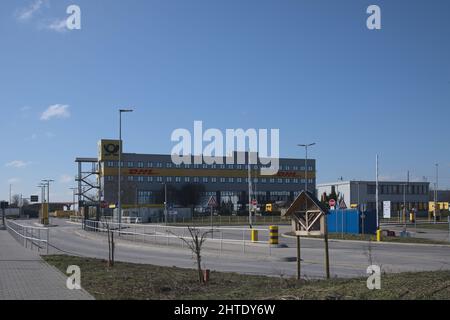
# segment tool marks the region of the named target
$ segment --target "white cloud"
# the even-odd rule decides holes
[[[56,104],[49,107],[42,114],[40,119],[44,121],[46,121],[50,120],[54,118],[60,118],[64,119],[65,118],[69,118],[71,115],[69,110],[69,106],[67,105]]]
[[[5,165],[7,167],[18,168],[22,168],[26,167],[31,164],[30,162],[26,162],[21,160],[15,160],[10,162]]]
[[[49,22],[44,24],[43,27],[45,29],[53,31],[62,33],[68,31],[67,26],[67,19],[54,19]]]
[[[75,180],[73,176],[66,174],[62,175],[61,175],[60,179],[60,183],[66,184],[74,182]]]
[[[16,15],[17,19],[20,21],[27,21],[33,18],[33,17],[36,13],[40,11],[43,6],[48,4],[48,0],[35,0],[28,6],[19,10],[18,11]]]

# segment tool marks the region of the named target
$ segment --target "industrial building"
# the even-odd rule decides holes
[[[427,216],[429,201],[429,182],[411,182],[379,181],[379,212],[383,212],[383,202],[390,201],[391,207],[391,216],[395,217],[401,213],[405,204],[408,211],[415,210],[418,216]],[[334,191],[338,196],[339,200],[343,200],[348,208],[358,208],[364,211],[372,211],[376,209],[376,181],[340,181],[338,182],[318,184],[317,188],[319,197],[325,193],[328,195]]]
[[[121,199],[123,208],[133,208],[164,204],[166,190],[168,189],[168,203],[175,206],[181,200],[171,197],[171,190],[181,190],[187,186],[196,186],[203,201],[213,196],[219,205],[224,204],[232,205],[234,210],[244,209],[249,202],[248,166],[244,164],[187,164],[175,165],[170,155],[121,153],[121,188],[122,192]],[[100,199],[105,205],[114,205],[118,203],[119,154],[121,146],[118,140],[101,140],[98,146],[99,158],[78,158],[76,161],[79,167],[77,180],[79,184],[79,201],[94,201]],[[280,159],[280,169],[277,175],[271,176],[265,176],[260,173],[261,164],[251,165],[252,199],[257,200],[258,204],[274,203],[280,201],[291,202],[305,187],[305,177],[307,173],[308,188],[311,192],[315,192],[316,186],[316,160],[310,159],[306,163],[305,159]],[[98,197],[89,197],[87,190],[98,191]],[[97,175],[97,185],[93,185],[92,175]],[[91,167],[88,171],[82,168],[87,164]],[[235,160],[239,153],[234,153]],[[245,154],[246,163],[249,155]]]

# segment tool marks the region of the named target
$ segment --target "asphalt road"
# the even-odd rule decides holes
[[[367,268],[370,264],[379,264],[384,272],[428,271],[450,269],[450,247],[412,244],[374,243],[330,240],[331,273],[333,277],[346,277],[365,276]],[[296,256],[295,239],[281,238],[281,242],[286,248],[271,248],[267,245],[246,243],[245,247],[241,243],[225,244],[220,245],[220,241],[207,241],[207,246],[203,254],[203,264],[205,268],[218,271],[233,272],[274,276],[296,276],[296,262],[291,260]],[[134,242],[117,238],[116,261],[150,264],[165,266],[175,266],[183,268],[195,268],[194,258],[187,248],[181,246],[182,241],[175,237],[167,239],[161,236],[156,237],[158,244],[151,240],[153,232],[149,229],[148,243]],[[50,229],[50,244],[58,249],[53,248],[49,253],[63,253],[103,259],[108,258],[108,247],[106,238],[100,234],[83,231],[79,225],[74,225],[58,218],[51,221],[57,226]],[[324,278],[324,251],[323,240],[311,239],[302,239],[302,275],[307,278]],[[242,237],[242,232],[236,230],[234,234],[237,239]],[[287,231],[287,227],[282,227],[280,232]],[[32,221],[21,222],[31,224]]]

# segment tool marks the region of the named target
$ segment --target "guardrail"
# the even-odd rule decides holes
[[[20,224],[16,222],[10,220],[6,220],[6,226],[8,230],[13,237],[26,248],[30,247],[31,251],[37,248],[38,252],[44,249],[48,255],[49,252],[49,238],[50,234],[49,232],[49,228],[34,227]]]
[[[174,245],[184,247],[186,246],[185,241],[192,241],[188,227],[159,225],[131,224],[106,221],[101,221],[85,220],[83,223],[83,228],[88,231],[107,233],[108,229],[121,239],[147,244],[162,245],[167,246]],[[221,253],[241,245],[243,253],[249,253],[252,249],[254,253],[262,250],[271,256],[273,247],[268,240],[270,240],[269,229],[255,228],[210,227],[194,227],[203,233],[207,233],[207,239],[205,243],[205,248],[219,251]],[[251,236],[258,232],[257,239]]]

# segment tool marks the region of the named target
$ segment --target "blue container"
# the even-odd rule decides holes
[[[372,211],[361,212],[355,209],[347,209],[343,210],[340,209],[336,210],[330,210],[328,216],[328,232],[333,233],[358,234],[376,234],[376,213]]]

